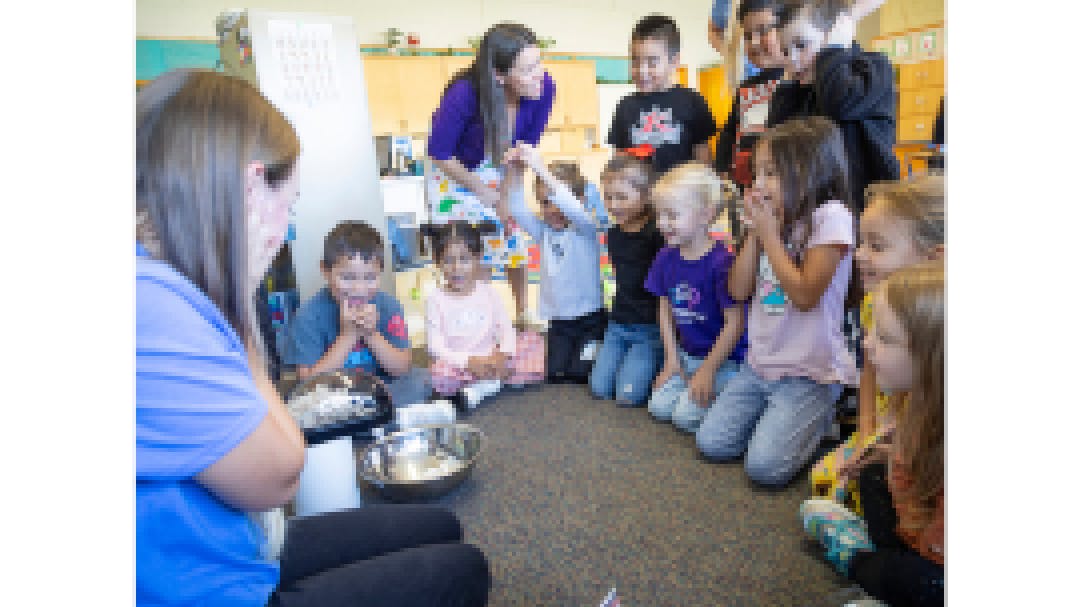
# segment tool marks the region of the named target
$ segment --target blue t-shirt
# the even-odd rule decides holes
[[[340,334],[340,313],[338,304],[331,294],[328,287],[324,287],[309,299],[300,309],[290,324],[282,361],[287,365],[313,366],[329,349]],[[372,298],[378,314],[377,329],[390,344],[398,348],[409,348],[410,344],[402,306],[393,296],[380,291]],[[376,359],[364,341],[360,338],[346,359],[344,368],[359,368],[387,380],[390,375]]]
[[[255,386],[243,344],[217,307],[196,286],[164,262],[152,260],[137,245],[136,288],[136,603],[141,607],[154,605],[263,606],[279,580],[278,563],[259,559],[259,548],[264,539],[261,530],[244,512],[231,508],[194,480],[194,476],[225,455],[246,438],[266,416],[269,407]]]
[[[685,260],[677,248],[665,247],[658,252],[645,281],[646,290],[659,297],[666,297],[670,302],[679,345],[688,354],[696,358],[707,356],[724,328],[723,313],[725,308],[741,305],[730,298],[727,286],[729,271],[734,261],[734,255],[721,243],[717,242],[707,254],[696,260]],[[747,341],[745,331],[729,355],[729,359],[742,363],[747,347]]]

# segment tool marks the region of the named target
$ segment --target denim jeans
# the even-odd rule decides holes
[[[589,379],[591,391],[598,398],[615,399],[621,404],[640,405],[644,404],[651,390],[651,385],[659,369],[663,356],[663,352],[658,325],[650,324],[628,325],[609,322]]]
[[[764,380],[746,363],[727,383],[699,425],[696,437],[698,448],[709,459],[727,460],[737,458],[745,453],[745,468],[749,477],[756,483],[772,486],[785,486],[813,455],[833,417],[833,408],[843,389],[842,384],[821,384],[804,377],[787,377],[772,381]]]
[[[704,357],[692,357],[680,348],[678,353],[681,364],[682,374],[676,374],[652,394],[648,406],[650,414],[655,418],[662,421],[671,421],[678,429],[694,433],[709,407],[701,407],[690,399],[688,382],[704,361]],[[718,396],[728,381],[739,369],[741,365],[730,359],[723,362],[716,372],[714,382],[714,394]]]

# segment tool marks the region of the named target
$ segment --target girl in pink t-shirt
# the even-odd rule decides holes
[[[843,386],[857,383],[855,363],[845,344],[843,333],[844,302],[851,274],[855,238],[842,133],[827,119],[815,116],[786,122],[766,132],[755,146],[753,186],[745,193],[745,222],[748,232],[729,275],[728,287],[733,300],[750,302],[748,326],[749,347],[745,364],[723,389],[697,431],[697,446],[709,459],[730,460],[745,455],[745,467],[751,479],[763,485],[785,486],[813,455],[833,417],[833,408]]]
[[[493,225],[483,224],[479,227],[460,221],[452,221],[444,225],[433,225],[425,228],[432,242],[435,261],[443,276],[443,284],[426,299],[426,332],[428,348],[433,360],[431,370],[433,388],[442,396],[460,396],[461,401],[472,408],[480,400],[499,391],[503,382],[513,385],[542,382],[544,377],[544,349],[542,337],[533,332],[516,332],[503,300],[488,280],[480,279],[484,249],[482,232],[495,230]]]

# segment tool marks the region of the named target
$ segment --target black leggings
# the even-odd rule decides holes
[[[602,342],[607,324],[606,310],[602,308],[584,316],[571,319],[554,319],[550,321],[547,333],[546,356],[546,372],[547,380],[552,383],[573,382],[587,384],[593,361],[582,360],[581,354],[585,345],[591,341]]]
[[[281,557],[280,583],[268,602],[271,607],[356,605],[394,607],[445,606],[464,607],[485,605],[490,584],[490,576],[486,559],[478,548],[461,543],[462,529],[454,515],[445,509],[424,505],[379,505],[290,520]]]
[[[859,475],[858,484],[864,516],[875,551],[858,553],[851,562],[851,577],[870,595],[894,607],[936,605],[944,605],[944,567],[925,558],[910,548],[895,532],[897,519],[886,479],[885,464],[877,463],[866,466]]]

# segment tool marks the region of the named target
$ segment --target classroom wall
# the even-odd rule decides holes
[[[907,30],[916,29],[946,21],[945,0],[888,0],[873,14],[864,19],[858,26],[857,39],[865,48],[870,48],[870,42],[874,37],[898,34]]]
[[[385,44],[383,32],[390,27],[419,34],[422,48],[443,47],[468,48],[468,37],[481,35],[489,26],[499,21],[512,20],[528,24],[541,38],[553,37],[557,44],[549,51],[586,54],[627,55],[630,31],[637,19],[651,12],[661,11],[674,18],[680,27],[683,41],[683,62],[691,67],[691,86],[697,67],[723,61],[708,44],[706,30],[712,0],[672,0],[662,3],[655,0],[411,0],[392,2],[364,0],[263,0],[251,5],[239,4],[232,0],[136,0],[136,36],[141,37],[214,37],[214,19],[224,10],[242,7],[295,12],[310,12],[353,17],[359,44]]]

